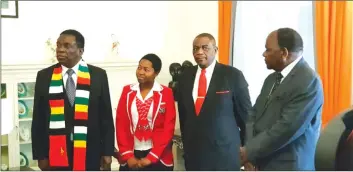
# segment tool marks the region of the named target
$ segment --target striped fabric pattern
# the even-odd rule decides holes
[[[58,99],[49,100],[50,109],[51,111],[49,128],[52,129],[64,129],[65,127],[64,108],[64,97],[62,97]],[[61,66],[58,68],[54,68],[50,84],[49,90],[49,94],[56,94],[60,95],[63,94],[63,89],[62,74],[62,70]]]
[[[89,70],[87,64],[83,61],[81,61],[79,66],[76,90],[75,102],[74,106],[75,110],[74,119],[75,120],[74,124],[80,124],[79,126],[75,125],[74,128],[73,140],[74,144],[73,161],[73,171],[82,171],[86,170],[86,149],[87,135],[88,113],[88,108],[90,92],[90,77]],[[65,107],[64,97],[65,99],[64,87],[62,77],[62,69],[61,64],[54,68],[51,80],[49,90],[50,98],[49,102],[50,106],[50,124],[49,126],[50,130],[60,130],[65,129],[64,105]],[[64,135],[65,133],[61,133]]]
[[[77,121],[85,121],[86,126],[74,126],[74,150],[73,169],[74,171],[79,170],[85,170],[86,166],[86,151],[87,131],[87,127],[89,98],[90,92],[89,93],[90,80],[90,76],[89,72],[88,67],[86,64],[82,65],[82,63],[79,67],[77,82],[77,85],[75,101],[75,113],[74,120]]]

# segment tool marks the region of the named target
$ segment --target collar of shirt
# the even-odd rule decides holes
[[[282,80],[283,82],[283,80],[291,71],[295,66],[302,58],[304,56],[301,56],[299,57],[294,61],[287,66],[280,72],[282,75],[283,76]]]
[[[206,87],[206,91],[207,91],[210,84],[210,79],[211,81],[212,76],[216,63],[216,59],[214,59],[214,61],[205,69],[206,71],[205,76],[206,74],[206,83],[207,81]],[[194,99],[194,101],[196,101],[198,94],[198,88],[199,80],[201,72],[202,69],[198,66],[198,67],[195,78],[193,90],[192,94]]]
[[[155,80],[152,88],[145,98],[145,99],[142,98],[140,90],[139,83],[135,84],[131,87],[131,90],[137,91],[137,92],[136,96],[142,101],[146,100],[151,97],[153,96],[153,91],[158,91],[158,92],[162,90],[162,86],[156,81]]]
[[[77,75],[78,73],[79,65],[82,60],[82,58],[75,66],[70,69],[73,69],[74,70],[74,74]],[[62,67],[62,75],[64,76],[68,73],[66,73],[69,68],[68,68],[63,65],[61,65]]]
[[[206,73],[205,74],[207,79],[210,79],[212,76],[216,63],[216,59],[214,59],[212,63],[205,69],[206,71]],[[200,75],[201,73],[202,68],[199,66],[198,67],[197,75]]]

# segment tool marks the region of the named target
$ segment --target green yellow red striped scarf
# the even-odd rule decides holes
[[[64,104],[65,97],[62,73],[62,66],[59,64],[54,68],[49,88],[49,103],[51,111],[50,112],[49,137],[49,158],[50,166],[59,167],[68,167],[69,165],[68,160],[66,138],[67,131],[65,129],[65,117],[64,112],[65,102]],[[73,170],[86,170],[86,150],[88,115],[88,108],[90,91],[90,76],[87,64],[82,59],[79,65],[75,99],[74,108],[75,111],[74,116],[74,129],[73,140],[74,144],[73,155]]]

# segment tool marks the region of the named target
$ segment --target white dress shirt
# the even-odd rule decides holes
[[[280,73],[281,73],[283,77],[282,76],[281,83],[284,79],[284,78],[288,76],[288,75],[293,69],[300,60],[301,60],[302,56],[299,57],[294,61],[284,68]],[[275,83],[274,83],[271,89],[271,93],[273,88],[275,84]]]
[[[288,75],[293,69],[296,65],[302,58],[302,56],[299,57],[287,66],[280,72],[282,75],[283,76],[281,82],[282,82],[284,78],[288,76]]]
[[[213,72],[216,64],[216,59],[214,59],[214,61],[205,69],[206,71],[206,73],[205,73],[207,85],[206,86],[206,93],[207,95],[208,86],[209,88],[210,81],[212,77]],[[198,90],[199,80],[201,72],[202,69],[198,66],[198,67],[195,78],[193,90],[192,94],[193,96],[194,102],[196,102],[198,94]]]
[[[77,77],[80,61],[81,63],[81,59],[75,66],[71,68],[74,72],[72,75],[72,78],[75,84],[75,88],[77,85],[77,79],[78,75]],[[65,89],[66,87],[66,83],[68,76],[67,72],[69,68],[65,67],[66,66],[60,65],[62,66],[62,70],[63,82]]]
[[[136,131],[136,127],[139,119],[139,116],[138,111],[136,105],[136,98],[137,98],[143,102],[144,103],[145,101],[153,96],[153,91],[158,91],[160,86],[155,80],[153,87],[152,88],[145,98],[146,99],[143,99],[140,91],[139,84],[135,84],[131,89],[137,91],[136,97],[135,97],[132,103],[131,108],[131,113],[133,126],[133,130],[134,132]],[[134,150],[142,150],[140,151],[151,149],[153,145],[151,139],[142,141],[138,140],[135,136],[134,138]],[[151,129],[152,127],[153,107],[153,101],[152,101],[147,117],[148,122],[150,126]]]

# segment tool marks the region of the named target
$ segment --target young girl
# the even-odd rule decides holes
[[[120,171],[127,171],[137,170],[148,171],[173,171],[172,139],[174,132],[176,113],[175,104],[172,90],[165,86],[159,84],[155,80],[161,69],[162,65],[161,59],[156,54],[148,54],[140,59],[136,74],[138,83],[125,86],[122,92],[117,109],[116,118],[116,135],[120,157]]]

